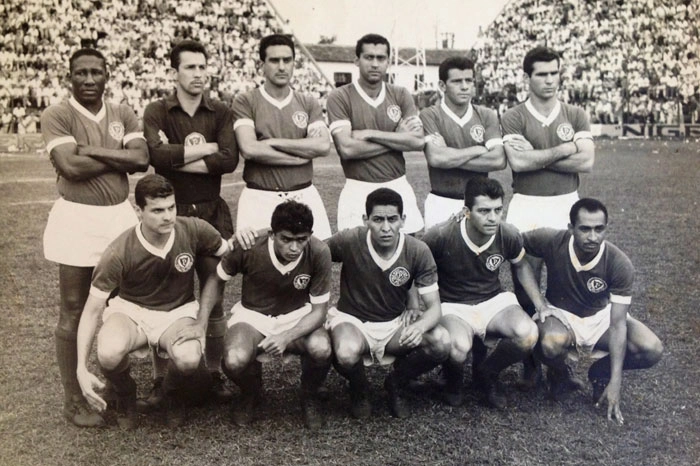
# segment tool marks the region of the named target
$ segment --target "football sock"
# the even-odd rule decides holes
[[[60,375],[64,391],[65,400],[70,401],[74,395],[78,395],[82,396],[82,392],[76,376],[77,364],[77,343],[75,337],[65,337],[57,334],[55,338],[56,356]]]

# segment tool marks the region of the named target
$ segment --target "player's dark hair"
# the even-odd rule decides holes
[[[466,183],[464,191],[464,205],[470,209],[473,207],[476,197],[481,196],[486,196],[493,200],[498,199],[504,199],[505,194],[501,183],[495,179],[482,176],[478,176],[473,178],[472,178]]]
[[[289,46],[292,52],[292,56],[295,57],[295,48],[294,43],[290,35],[278,34],[273,34],[262,38],[260,42],[259,49],[259,54],[260,60],[264,62],[266,58],[266,51],[268,47],[273,46]]]
[[[294,234],[311,233],[313,230],[313,225],[314,221],[311,209],[305,204],[293,200],[289,200],[276,206],[271,217],[271,229],[274,234],[283,230]]]
[[[355,51],[357,59],[359,58],[362,52],[363,45],[367,44],[374,45],[380,45],[384,44],[387,48],[387,55],[389,56],[391,53],[391,49],[389,41],[384,37],[378,34],[371,33],[363,36],[357,41]]]
[[[145,208],[147,202],[147,198],[155,199],[156,198],[165,198],[174,195],[174,186],[164,177],[157,174],[149,174],[140,179],[136,184],[134,193],[136,205],[141,209]]]
[[[370,216],[375,206],[379,205],[382,206],[396,206],[400,215],[403,215],[403,201],[401,195],[395,191],[388,188],[379,188],[372,192],[367,196],[365,205],[367,218]]]
[[[103,54],[99,51],[95,49],[91,48],[81,48],[72,54],[69,60],[69,71],[72,72],[74,63],[77,59],[83,56],[93,56],[98,58],[102,60],[103,66],[106,72],[107,67],[106,60]]]
[[[569,215],[570,224],[574,226],[579,217],[579,212],[582,210],[592,213],[602,211],[604,214],[606,225],[608,221],[608,212],[606,206],[599,200],[591,198],[581,198],[572,205]]]
[[[537,46],[529,51],[526,55],[523,62],[523,71],[529,76],[531,76],[535,62],[550,62],[556,59],[558,68],[560,64],[560,54],[551,48],[543,46]]]
[[[198,41],[186,39],[179,42],[173,47],[170,53],[170,59],[171,67],[176,70],[178,69],[181,61],[180,56],[182,52],[186,52],[199,53],[203,54],[206,60],[208,60],[208,55],[205,46]]]
[[[439,67],[439,80],[446,83],[449,75],[449,70],[453,69],[464,70],[474,70],[474,62],[467,57],[459,56],[452,56],[454,57],[449,57],[442,62]]]

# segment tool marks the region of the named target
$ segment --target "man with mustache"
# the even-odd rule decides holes
[[[330,139],[320,104],[313,96],[296,91],[290,86],[295,66],[295,47],[290,35],[274,34],[265,37],[260,41],[259,55],[265,80],[263,85],[246,93],[237,95],[232,107],[235,119],[234,129],[242,157],[246,160],[243,175],[246,185],[239,197],[236,224],[236,230],[247,229],[256,230],[268,228],[272,213],[277,205],[289,199],[306,204],[312,210],[314,218],[314,236],[323,240],[331,235],[330,225],[323,202],[313,182],[313,159],[327,155],[330,148]]]
[[[424,143],[423,128],[411,95],[407,89],[385,82],[385,76],[389,66],[391,49],[388,39],[378,34],[367,34],[358,40],[355,50],[359,76],[356,81],[336,89],[329,94],[327,107],[331,132],[340,158],[346,180],[338,201],[337,225],[338,231],[363,225],[364,210],[361,200],[374,190],[384,187],[397,191],[402,197],[407,220],[402,230],[406,233],[415,233],[423,229],[423,222],[413,189],[406,179],[406,168],[403,152],[423,150]]]
[[[184,40],[174,46],[170,53],[171,73],[175,83],[175,93],[147,105],[144,114],[144,132],[149,147],[150,161],[156,172],[170,180],[175,189],[178,215],[201,218],[216,228],[225,240],[233,236],[233,226],[229,206],[220,196],[222,175],[233,172],[238,164],[238,151],[234,134],[232,112],[223,102],[210,98],[205,91],[208,81],[207,63],[208,57],[206,49],[200,42]],[[212,311],[207,329],[206,360],[213,379],[212,391],[220,399],[228,399],[232,394],[224,387],[220,369],[225,323],[222,304],[220,301]],[[159,388],[162,382],[162,363],[155,359],[157,377],[151,395],[139,405],[145,410],[157,407],[161,397]],[[212,271],[203,269],[207,265],[203,262],[195,265],[201,286]]]
[[[562,376],[568,369],[565,363],[569,350],[577,350],[599,358],[588,370],[588,378],[593,388],[593,399],[596,406],[606,401],[608,419],[624,422],[620,409],[622,370],[649,368],[659,361],[663,352],[663,345],[657,336],[646,326],[628,314],[633,290],[634,268],[628,256],[607,240],[608,214],[606,206],[596,199],[582,198],[573,205],[570,211],[568,230],[538,229],[522,234],[527,253],[542,259],[547,267],[547,288],[546,297],[550,305],[546,308],[538,308],[534,317],[539,328],[539,340],[534,354],[555,373],[549,388],[554,399],[563,392],[566,381]]]

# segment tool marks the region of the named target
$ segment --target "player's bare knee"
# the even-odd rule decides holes
[[[60,338],[67,339],[75,339],[77,336],[77,330],[79,325],[82,309],[76,309],[68,310],[61,307],[61,310],[55,331],[55,335]]]
[[[332,355],[330,340],[327,335],[314,333],[308,338],[306,346],[307,352],[310,358],[315,361],[322,361],[326,362],[329,361]]]
[[[97,351],[97,357],[100,365],[106,369],[115,369],[123,359],[128,356],[130,348],[127,340],[123,338],[118,338],[113,335],[106,335],[105,332],[101,332],[98,336]]]
[[[424,335],[424,342],[428,344],[424,344],[425,352],[436,359],[443,360],[450,356],[452,348],[452,343],[449,332],[443,327],[438,325]]]
[[[537,325],[531,319],[522,319],[515,324],[514,329],[514,335],[512,339],[513,342],[524,351],[531,350],[537,344],[539,333]]]
[[[659,362],[663,355],[664,347],[662,342],[657,338],[646,341],[641,349],[643,355],[648,368],[652,366]]]
[[[191,340],[174,346],[171,350],[172,361],[179,372],[186,374],[190,374],[196,371],[199,366],[202,356],[201,345],[199,341]]]
[[[361,355],[361,345],[354,342],[341,342],[336,344],[335,349],[335,358],[339,365],[343,367],[352,367],[360,361]]]
[[[250,362],[252,358],[248,352],[243,351],[239,348],[227,348],[224,353],[223,361],[227,369],[234,372],[238,372],[243,370]]]
[[[566,351],[568,344],[568,335],[556,332],[549,332],[540,335],[538,345],[542,356],[547,359],[554,359],[558,357]]]

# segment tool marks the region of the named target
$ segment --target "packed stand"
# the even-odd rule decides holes
[[[568,0],[560,2],[551,0],[516,0],[508,3],[474,47],[475,57],[482,71],[483,81],[482,101],[495,108],[525,100],[527,94],[521,66],[522,56],[534,45],[548,45],[563,53],[561,100],[585,107],[594,123],[616,123],[627,122],[669,124],[679,124],[679,103],[687,122],[697,122],[700,99],[699,20],[700,1],[696,0]]]
[[[173,43],[186,38],[197,39],[208,46],[211,87],[211,95],[231,104],[235,95],[259,85],[261,79],[256,69],[257,45],[262,36],[282,31],[282,26],[264,0],[182,0],[175,2],[152,0],[137,0],[94,2],[83,0],[39,0],[31,2],[11,0],[0,5],[0,13],[7,18],[0,35],[0,63],[4,72],[0,76],[0,112],[2,116],[2,132],[17,132],[22,122],[13,115],[13,109],[20,107],[28,114],[37,115],[42,109],[70,95],[62,72],[71,53],[81,46],[96,46],[108,59],[110,75],[106,97],[112,101],[128,103],[141,116],[148,102],[172,92],[168,53]],[[295,87],[323,99],[331,88],[299,53],[295,75]]]

